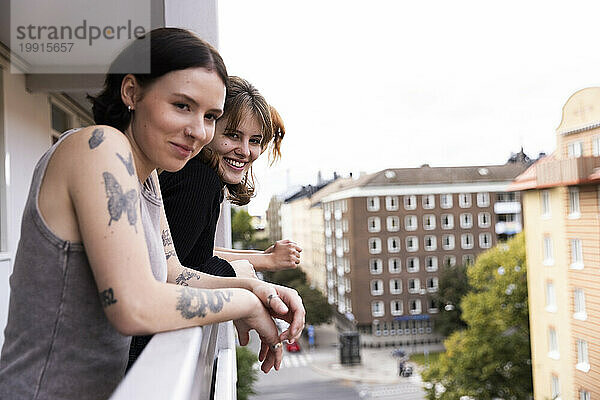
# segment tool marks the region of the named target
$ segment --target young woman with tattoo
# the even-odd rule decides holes
[[[214,275],[227,276],[254,276],[254,269],[261,271],[295,268],[300,261],[301,248],[293,242],[286,240],[279,241],[265,251],[250,251],[214,248],[215,231],[225,188],[229,199],[236,205],[246,205],[254,194],[254,180],[252,174],[252,163],[271,146],[272,162],[281,157],[280,146],[285,133],[283,122],[275,108],[269,106],[264,98],[253,85],[240,77],[230,76],[228,84],[223,116],[217,121],[214,139],[202,149],[199,155],[186,164],[184,168],[176,172],[163,172],[159,176],[166,214],[169,221],[175,247],[183,265]]]
[[[262,339],[261,358],[263,372],[278,367],[281,361],[281,340],[298,338],[304,324],[304,310],[296,291],[251,279],[215,277],[182,267],[175,253],[162,203],[156,170],[178,171],[212,138],[216,121],[222,113],[227,75],[222,59],[213,48],[187,31],[173,28],[161,28],[150,33],[151,74],[122,74],[122,62],[143,56],[145,50],[138,39],[118,57],[106,79],[104,91],[93,99],[94,116],[98,125],[67,132],[41,159],[35,169],[22,223],[22,232],[10,281],[11,291],[9,314],[0,362],[0,398],[81,399],[107,399],[123,376],[128,356],[130,336],[235,320],[241,344],[247,343],[249,329],[256,329]],[[290,329],[278,335],[271,315],[291,321]]]

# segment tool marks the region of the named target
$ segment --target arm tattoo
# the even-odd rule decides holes
[[[162,236],[163,246],[165,247],[169,245],[173,245],[173,243],[171,235],[169,230],[167,229],[166,229],[162,231]]]
[[[103,175],[107,197],[109,198],[108,203],[108,209],[110,217],[109,224],[110,226],[113,220],[118,221],[124,211],[127,213],[127,217],[130,225],[133,225],[137,234],[137,229],[136,225],[137,219],[137,212],[136,205],[138,197],[137,192],[134,188],[124,194],[121,186],[110,172],[104,172]]]
[[[177,255],[175,254],[177,253],[173,250],[171,250],[165,253],[166,257],[167,260],[173,256]]]
[[[112,288],[99,292],[100,300],[103,307],[104,308],[116,303],[117,299],[114,297],[114,293]]]
[[[133,176],[135,171],[134,168],[132,156],[131,151],[127,160],[118,153],[116,153],[117,156],[125,166],[130,176]]]
[[[92,135],[88,141],[89,147],[90,149],[94,149],[100,145],[104,140],[104,134],[103,129],[99,128],[96,128],[92,133]]]
[[[211,290],[195,289],[184,287],[178,290],[180,294],[177,303],[176,309],[179,310],[183,318],[188,319],[195,317],[205,317],[207,313],[207,307],[212,313],[217,313],[221,311],[225,302],[229,302],[233,294],[231,290],[224,291],[220,290]]]
[[[199,274],[195,272],[189,270],[185,270],[180,274],[178,275],[175,282],[177,285],[188,286],[190,285],[186,282],[192,278],[196,278],[196,280],[200,280],[202,276]],[[167,258],[169,257],[167,254]]]

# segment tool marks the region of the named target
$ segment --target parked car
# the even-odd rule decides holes
[[[301,350],[301,349],[297,341],[293,342],[295,343],[287,343],[286,346],[287,351],[290,352],[294,353],[295,352],[300,352]]]

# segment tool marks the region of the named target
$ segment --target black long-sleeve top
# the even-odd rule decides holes
[[[220,206],[223,200],[223,191],[224,185],[215,170],[196,157],[189,161],[182,170],[172,173],[164,171],[159,176],[164,206],[175,249],[182,265],[203,272],[213,275],[235,277],[235,272],[229,262],[213,255],[216,227],[220,212]]]

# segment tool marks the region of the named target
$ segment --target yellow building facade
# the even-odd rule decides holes
[[[553,154],[540,160],[517,178],[512,186],[512,190],[522,190],[524,225],[527,247],[530,324],[534,394],[535,399],[589,400],[600,396],[600,243],[600,88],[588,88],[574,93],[564,105],[561,123],[557,129],[557,149]]]

